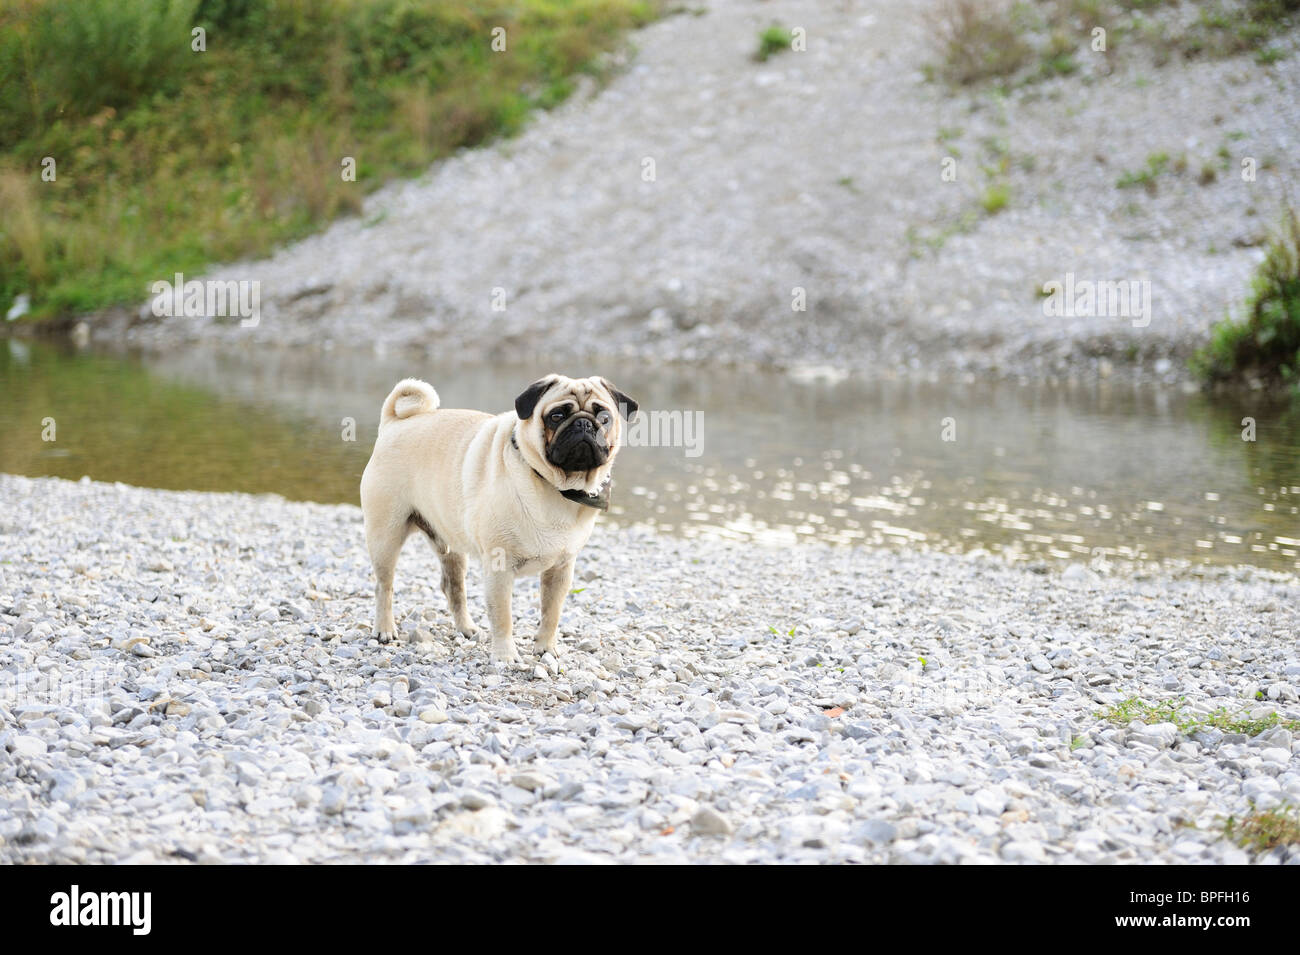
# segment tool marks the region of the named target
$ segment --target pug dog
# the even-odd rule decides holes
[[[474,558],[482,566],[493,661],[509,663],[520,661],[512,631],[511,599],[514,579],[523,574],[541,575],[541,621],[536,636],[537,652],[555,651],[560,612],[571,586],[575,557],[591,535],[598,512],[608,509],[613,466],[625,422],[634,418],[639,404],[601,377],[575,379],[552,373],[528,386],[515,400],[513,410],[494,416],[477,410],[443,409],[432,386],[414,378],[399,382],[382,405],[378,437],[360,484],[366,541],[376,580],[375,634],[382,644],[394,639],[393,584],[398,553],[410,532],[418,530],[429,538],[441,561],[441,584],[457,629],[468,637],[478,633],[466,606],[465,579],[467,561]]]

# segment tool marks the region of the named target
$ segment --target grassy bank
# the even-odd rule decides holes
[[[1256,379],[1263,383],[1286,385],[1295,397],[1300,397],[1300,214],[1288,206],[1281,226],[1269,242],[1264,259],[1257,270],[1242,318],[1226,317],[1215,326],[1210,341],[1192,360],[1192,370],[1209,384]]]
[[[569,94],[575,74],[598,71],[600,58],[629,29],[655,16],[656,0],[16,0],[0,9],[0,231],[0,311],[24,293],[31,299],[29,320],[146,300],[149,283],[178,271],[195,272],[210,263],[266,254],[279,243],[306,235],[338,215],[358,210],[363,194],[392,177],[414,174],[440,155],[518,129],[531,109],[553,106]],[[504,28],[504,50],[493,50],[494,28]],[[347,157],[355,160],[355,182],[345,178]]]

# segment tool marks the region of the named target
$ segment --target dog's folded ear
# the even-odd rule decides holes
[[[530,417],[542,395],[556,379],[553,375],[537,380],[515,399],[515,409],[519,420],[525,420]]]
[[[634,399],[617,389],[609,380],[602,377],[600,380],[613,398],[625,420],[630,422],[636,415],[639,405]]]

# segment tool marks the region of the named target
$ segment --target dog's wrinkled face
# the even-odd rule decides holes
[[[515,400],[516,414],[527,425],[523,430],[530,443],[551,466],[569,475],[587,474],[603,469],[612,462],[619,446],[623,421],[634,416],[638,407],[636,402],[601,377],[574,379],[552,374],[534,383]]]

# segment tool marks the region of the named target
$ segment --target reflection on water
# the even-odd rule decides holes
[[[162,487],[277,492],[291,498],[352,502],[376,429],[379,404],[397,379],[413,374],[433,382],[445,405],[503,411],[529,382],[549,371],[604,374],[651,411],[695,414],[698,448],[629,446],[620,458],[612,517],[622,522],[649,522],[669,533],[785,542],[811,537],[838,543],[900,543],[955,550],[982,548],[1023,558],[1168,559],[1300,569],[1300,411],[1264,399],[1209,400],[1201,395],[1103,383],[1077,387],[991,383],[963,384],[900,380],[802,380],[775,374],[610,361],[592,369],[554,368],[547,364],[457,368],[451,362],[363,353],[215,352],[203,348],[146,360],[74,354],[12,341],[0,351],[0,470],[99,479]],[[56,420],[57,441],[40,440],[45,417]],[[1243,418],[1254,418],[1255,441],[1243,440]]]

